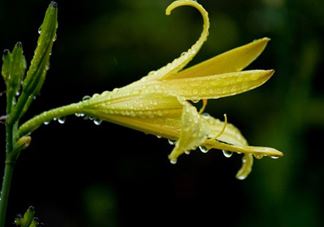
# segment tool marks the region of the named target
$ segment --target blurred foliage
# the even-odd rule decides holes
[[[14,183],[9,213],[13,217],[16,212],[31,204],[36,206],[40,217],[47,226],[168,226],[181,225],[218,226],[324,226],[322,215],[324,207],[324,172],[321,161],[324,157],[320,144],[324,136],[324,108],[323,71],[324,9],[324,0],[243,0],[209,1],[200,0],[208,11],[212,23],[209,39],[192,64],[260,37],[269,36],[272,40],[266,50],[251,68],[275,68],[276,74],[269,82],[254,91],[242,95],[209,102],[207,111],[217,117],[227,112],[229,120],[240,128],[251,144],[273,146],[283,151],[286,156],[278,160],[263,159],[255,163],[253,172],[245,182],[235,181],[234,175],[240,161],[238,156],[227,160],[217,151],[204,155],[197,152],[180,160],[176,166],[169,166],[167,155],[171,148],[165,141],[114,125],[104,123],[99,127],[70,117],[64,127],[54,124],[42,128],[34,134],[32,146],[19,163]],[[36,114],[45,109],[79,100],[82,96],[122,86],[165,64],[185,50],[196,40],[201,28],[201,19],[193,9],[179,9],[168,17],[164,15],[165,7],[172,1],[156,0],[140,0],[134,1],[120,0],[96,1],[59,1],[59,27],[57,41],[53,51],[50,71],[42,93],[31,107]],[[0,49],[12,47],[17,40],[22,42],[29,62],[37,37],[37,27],[48,2],[37,0],[0,0],[0,7]],[[28,182],[29,189],[25,189],[27,174],[35,177]]]

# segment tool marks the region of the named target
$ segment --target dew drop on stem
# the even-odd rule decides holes
[[[57,120],[59,124],[64,124],[65,122],[65,118],[58,118],[58,120]]]

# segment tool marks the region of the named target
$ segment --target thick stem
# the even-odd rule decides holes
[[[19,129],[18,136],[19,137],[23,136],[30,133],[36,129],[40,126],[45,122],[49,122],[55,118],[59,118],[63,117],[77,113],[82,112],[82,107],[85,102],[78,102],[80,103],[75,103],[68,105],[56,108],[42,113],[34,117],[23,124],[21,126]]]
[[[5,227],[6,215],[8,202],[10,189],[11,185],[14,168],[14,163],[15,162],[7,160],[5,166],[5,170],[2,185],[2,187],[0,199],[0,227]]]
[[[6,157],[4,173],[2,184],[0,199],[0,227],[4,227],[5,226],[5,222],[9,195],[11,184],[13,174],[14,166],[16,159],[12,154],[13,148],[13,142],[14,134],[13,136],[14,129],[14,125],[9,123],[7,120],[6,125]]]

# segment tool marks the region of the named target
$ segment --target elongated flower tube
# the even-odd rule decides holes
[[[97,118],[175,141],[175,145],[169,156],[171,163],[176,163],[179,156],[184,153],[189,153],[199,147],[204,152],[213,149],[223,150],[225,155],[229,156],[234,152],[243,155],[241,168],[235,176],[239,179],[245,179],[251,171],[253,163],[253,157],[260,158],[267,156],[275,158],[282,156],[281,152],[275,149],[266,147],[249,146],[239,130],[228,122],[225,114],[225,122],[203,113],[204,106],[200,111],[191,103],[202,100],[205,107],[208,99],[215,99],[238,94],[251,90],[265,83],[273,74],[274,70],[253,70],[241,71],[260,55],[268,43],[269,38],[262,38],[214,57],[199,64],[183,69],[193,58],[207,39],[209,26],[208,14],[200,4],[192,0],[181,0],[171,3],[166,10],[167,16],[176,8],[180,6],[191,6],[199,11],[203,19],[203,29],[199,38],[187,52],[182,53],[180,57],[160,69],[151,72],[143,78],[124,87],[94,95],[90,99],[62,108],[55,109],[41,115],[21,126],[20,131],[22,136],[39,126],[34,122],[47,121],[51,118],[63,116],[78,112]]]

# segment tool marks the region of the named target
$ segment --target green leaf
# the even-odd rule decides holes
[[[45,14],[44,20],[39,29],[40,35],[38,39],[37,44],[31,64],[27,72],[26,78],[24,79],[22,88],[22,92],[15,107],[14,111],[10,117],[10,121],[11,123],[15,122],[20,119],[23,115],[28,109],[35,96],[38,94],[42,87],[45,80],[46,74],[49,67],[49,61],[52,49],[53,44],[56,39],[56,33],[58,25],[57,18],[58,14],[57,3],[55,2],[51,2]]]
[[[23,85],[23,90],[28,94],[36,96],[43,84],[45,79],[46,73],[49,67],[49,59],[51,54],[53,43],[56,38],[56,31],[58,26],[57,17],[57,3],[51,2],[45,14],[45,17],[43,22],[39,29],[40,36],[39,37],[33,59],[32,59],[30,67],[27,73],[27,75]]]

